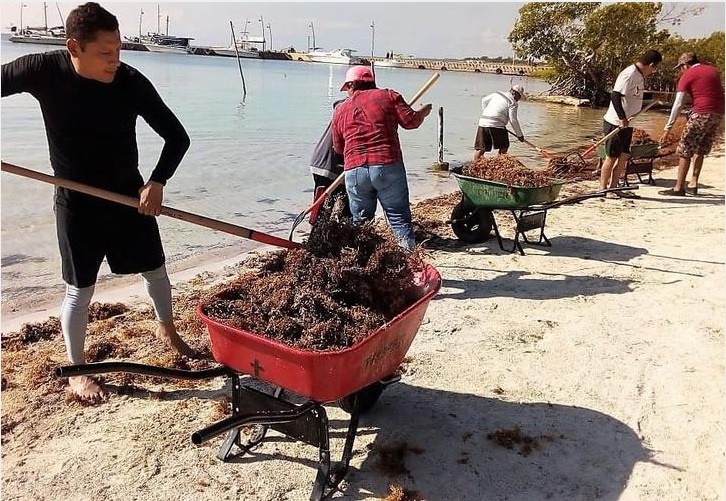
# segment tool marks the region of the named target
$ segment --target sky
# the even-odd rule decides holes
[[[251,36],[261,36],[264,22],[265,36],[269,43],[271,31],[273,48],[277,50],[293,46],[300,51],[306,51],[313,24],[316,45],[325,49],[347,48],[356,49],[361,56],[371,55],[371,48],[379,56],[391,51],[419,57],[448,58],[512,56],[512,50],[507,38],[515,23],[519,9],[524,2],[285,2],[137,2],[99,1],[103,6],[118,17],[122,36],[138,36],[140,15],[143,9],[142,28],[144,33],[157,30],[156,12],[159,8],[161,33],[166,30],[166,17],[169,16],[169,35],[194,37],[193,46],[228,45],[230,40],[229,21],[233,22],[238,35],[249,19],[248,30]],[[725,29],[726,17],[724,1],[668,4],[679,6],[705,6],[703,14],[684,20],[680,26],[662,26],[686,38],[705,37],[716,31]],[[0,6],[0,26],[4,32],[12,25],[20,25],[21,3],[3,1]],[[47,2],[48,26],[62,25],[59,10],[64,19],[72,9],[83,2]],[[22,9],[23,25],[43,25],[43,2],[26,1]]]

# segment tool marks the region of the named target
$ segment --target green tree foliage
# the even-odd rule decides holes
[[[680,74],[678,70],[671,69],[677,62],[680,55],[685,52],[695,52],[700,61],[712,65],[718,69],[721,74],[722,80],[724,79],[724,48],[726,41],[723,31],[718,31],[705,38],[684,39],[677,35],[674,35],[665,42],[660,49],[664,57],[663,70],[658,72],[659,82],[660,86],[671,89],[675,87],[675,84]]]
[[[723,70],[723,31],[698,41],[677,39],[658,25],[664,22],[679,23],[682,17],[699,13],[701,8],[690,8],[674,14],[672,10],[664,13],[662,3],[642,2],[592,3],[588,2],[535,2],[525,4],[519,11],[519,16],[508,38],[513,45],[518,57],[533,57],[546,61],[554,70],[554,77],[550,80],[552,93],[562,93],[592,100],[593,106],[607,102],[610,89],[621,70],[634,62],[647,50],[652,48],[660,50],[665,56],[661,74],[654,81],[655,86],[669,86],[677,75],[669,70],[683,51],[690,50],[706,55]]]

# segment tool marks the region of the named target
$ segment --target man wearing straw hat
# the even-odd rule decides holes
[[[691,97],[692,107],[676,151],[679,157],[679,164],[676,184],[672,189],[662,190],[659,194],[674,196],[697,195],[699,177],[705,156],[710,152],[724,114],[724,90],[719,72],[712,66],[700,63],[695,52],[687,52],[681,55],[674,69],[679,69],[682,73],[678,82],[677,92],[670,116],[661,138],[661,144],[665,141],[682,108],[686,93]],[[686,180],[693,157],[693,168],[690,183],[686,187]]]
[[[171,286],[165,265],[165,257],[155,217],[160,214],[165,183],[174,173],[191,143],[180,122],[162,100],[149,80],[136,70],[120,61],[121,43],[117,18],[98,4],[90,2],[71,10],[66,22],[66,50],[26,55],[2,66],[2,96],[28,92],[38,100],[43,114],[53,171],[59,177],[140,199],[138,210],[60,187],[56,189],[54,210],[66,292],[61,308],[60,321],[69,360],[74,364],[84,364],[84,347],[90,304],[102,261],[106,259],[112,272],[119,274],[141,273],[147,291],[152,299],[158,322],[156,336],[180,354],[190,355],[194,353],[178,335],[173,321]],[[162,152],[149,180],[145,183],[139,170],[135,127],[139,115],[165,140]],[[69,377],[70,388],[82,400],[97,401],[108,394],[101,384],[89,376]]]
[[[406,173],[398,133],[399,125],[405,129],[417,129],[431,112],[432,104],[427,104],[417,111],[407,104],[400,94],[390,89],[378,89],[371,69],[366,66],[353,66],[347,72],[341,91],[347,91],[349,97],[335,109],[333,117],[333,146],[335,151],[344,156],[345,183],[349,198],[349,205],[355,223],[374,219],[377,203],[380,202],[392,231],[401,246],[409,250],[413,249],[415,245]]]

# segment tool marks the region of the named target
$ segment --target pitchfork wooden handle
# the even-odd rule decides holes
[[[623,128],[620,126],[615,129],[596,142],[581,154],[582,158],[588,155],[593,151],[601,144],[609,139],[619,132]],[[630,117],[628,120],[630,122],[640,114],[646,111],[658,103],[658,101],[654,101]]]
[[[267,244],[290,249],[298,248],[299,244],[271,235],[185,211],[162,205],[161,214],[205,227]],[[35,171],[2,161],[0,170],[86,194],[135,208],[139,208],[139,199],[84,184]]]

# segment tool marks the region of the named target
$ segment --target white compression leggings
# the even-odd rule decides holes
[[[89,306],[94,292],[95,286],[79,288],[66,283],[66,294],[61,306],[60,317],[61,327],[68,356],[72,364],[85,364],[84,349],[85,339],[88,320]],[[158,322],[173,322],[171,284],[164,264],[163,265],[157,269],[141,274],[144,280],[145,288],[152,301]]]

